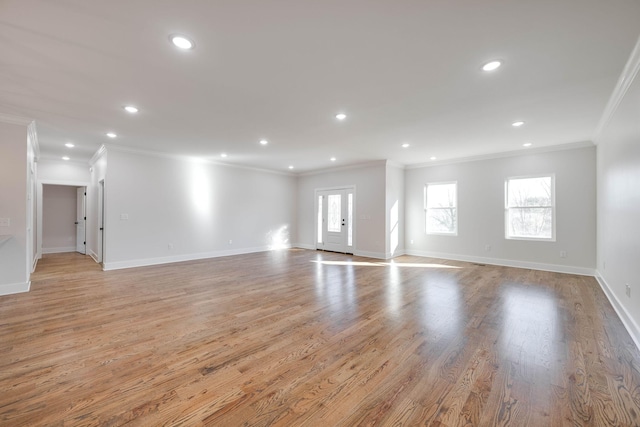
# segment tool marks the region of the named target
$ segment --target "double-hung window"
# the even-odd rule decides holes
[[[555,176],[551,175],[527,177],[518,177],[508,178],[505,183],[505,237],[509,239],[530,240],[544,240],[555,241]]]
[[[427,234],[457,235],[458,222],[457,213],[457,182],[442,182],[440,183],[431,183],[426,185],[424,191],[426,218],[426,230]]]

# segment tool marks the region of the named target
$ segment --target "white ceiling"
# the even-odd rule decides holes
[[[284,171],[292,164],[297,172],[384,159],[407,165],[427,163],[432,155],[443,160],[522,150],[524,141],[539,147],[590,141],[617,80],[640,34],[640,0],[320,0],[108,0],[0,0],[0,113],[36,119],[42,156],[86,161],[103,143],[218,160],[221,152],[229,153],[224,162]],[[196,49],[180,52],[167,40],[171,33],[183,33],[195,39]],[[505,64],[492,74],[481,71],[482,63],[498,57]],[[121,109],[127,103],[141,108],[136,116]],[[343,110],[349,117],[339,123],[333,115]],[[120,137],[110,141],[104,134],[114,130]],[[525,126],[512,128],[514,120],[525,120]],[[63,146],[69,140],[77,145],[71,151]],[[257,143],[262,137],[271,141],[266,147]]]

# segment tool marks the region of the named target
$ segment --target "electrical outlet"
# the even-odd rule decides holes
[[[414,245],[412,244],[414,244],[414,240],[412,240],[414,239],[410,240],[410,244]]]
[[[121,213],[120,216],[120,220],[128,220],[129,218],[128,214],[124,213]]]
[[[172,243],[169,243],[168,246],[168,250],[173,250],[174,246]]]
[[[10,225],[10,218],[0,218],[0,226],[5,227],[9,227]]]
[[[230,238],[229,243],[230,246],[233,242]]]
[[[491,245],[487,244],[486,246],[485,244],[485,250],[486,252],[490,252],[491,250]]]
[[[560,251],[560,257],[562,258],[566,258],[567,256],[567,252],[563,250],[564,251]]]
[[[626,293],[627,297],[631,298],[631,288],[629,284],[628,283],[624,286],[626,286]]]

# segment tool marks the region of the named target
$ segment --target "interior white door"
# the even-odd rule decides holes
[[[98,187],[98,220],[97,241],[97,245],[96,249],[98,253],[97,254],[98,262],[104,266],[104,260],[106,256],[104,233],[105,221],[104,215],[105,213],[105,207],[104,203],[105,195],[105,186],[104,180],[100,180]]]
[[[348,195],[348,191],[344,189],[338,189],[336,190],[327,190],[318,192],[318,235],[317,248],[329,251],[340,252],[345,253],[350,252],[349,234],[352,229],[351,225],[350,204],[352,200]]]
[[[86,191],[85,187],[77,187],[76,214],[76,251],[86,255]]]

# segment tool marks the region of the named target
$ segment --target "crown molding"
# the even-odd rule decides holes
[[[406,165],[395,161],[389,160],[387,162],[387,166],[400,169],[406,169]]]
[[[639,38],[619,78],[611,96],[606,106],[599,122],[596,128],[593,138],[594,143],[598,144],[601,140],[604,131],[632,84],[640,69],[640,38]]]
[[[114,151],[145,156],[151,156],[155,157],[175,160],[208,164],[232,168],[279,175],[286,176],[295,176],[295,174],[290,172],[273,170],[222,162],[210,159],[184,155],[168,153],[159,151],[141,149],[113,144],[106,144],[102,146],[105,147],[106,151]],[[102,154],[101,152],[98,156],[99,158]]]
[[[376,166],[386,166],[388,160],[377,160],[373,161],[348,165],[335,167],[331,167],[304,172],[301,172],[296,175],[300,176],[309,176],[318,175],[349,170],[366,168]]]
[[[38,138],[36,123],[35,121],[32,121],[27,127],[28,138],[31,144],[34,153],[34,157],[36,162],[40,159],[40,148]]]
[[[106,147],[103,143],[94,154],[91,158],[88,163],[91,166],[95,165],[95,164],[106,152]]]
[[[30,125],[34,120],[25,117],[12,115],[8,114],[0,113],[0,122],[7,123],[5,124],[10,124],[26,126]]]
[[[536,154],[584,148],[594,147],[594,143],[590,141],[583,141],[578,142],[540,147],[523,149],[515,151],[501,152],[475,156],[438,161],[433,161],[426,163],[415,164],[406,166],[405,169],[415,169],[452,164],[488,160],[513,157],[526,156]]]

